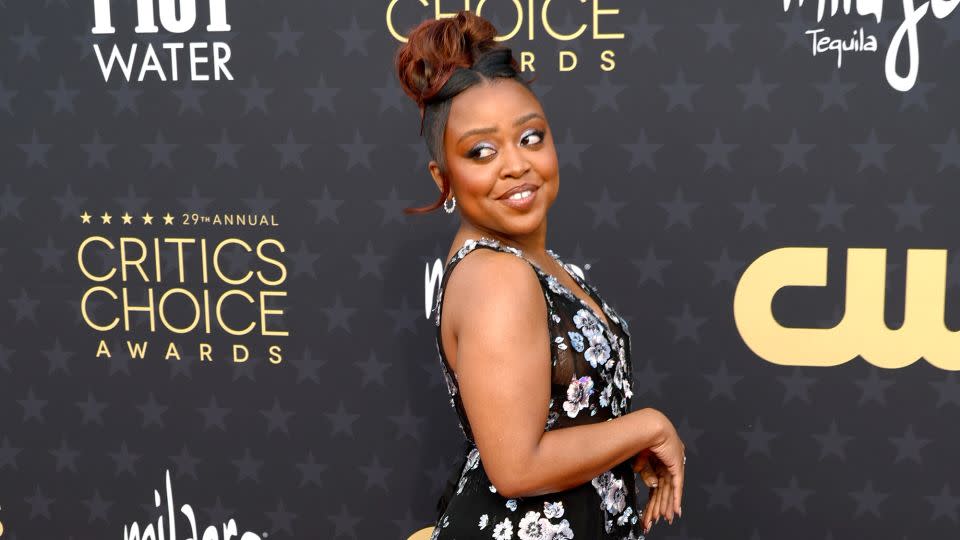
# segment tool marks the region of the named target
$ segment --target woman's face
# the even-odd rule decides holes
[[[557,195],[559,186],[558,163],[552,134],[540,103],[523,84],[509,79],[500,79],[490,84],[482,83],[465,90],[453,98],[444,136],[446,157],[452,190],[462,216],[479,229],[495,231],[505,236],[520,236],[529,235],[545,225],[546,214]],[[533,185],[533,199],[521,209],[511,205],[503,198],[508,190],[526,183]],[[430,169],[439,187],[440,175],[437,163],[431,160]]]

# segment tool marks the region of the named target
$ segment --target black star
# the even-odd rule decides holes
[[[323,487],[323,483],[321,477],[322,473],[329,467],[326,464],[316,463],[312,451],[308,451],[306,458],[305,463],[297,463],[296,466],[300,471],[301,475],[300,488],[307,484],[311,483],[319,487]]]
[[[733,392],[733,386],[745,376],[737,375],[732,375],[728,373],[725,360],[721,360],[720,365],[716,373],[712,375],[703,374],[704,377],[707,378],[711,385],[711,390],[707,399],[712,400],[720,394],[724,394],[732,400],[735,399]]]
[[[289,417],[293,415],[295,411],[286,411],[280,408],[279,400],[275,396],[273,406],[270,410],[259,410],[267,419],[267,434],[272,433],[273,429],[278,429],[284,433],[289,434],[287,423]]]
[[[745,431],[739,432],[740,437],[746,441],[747,446],[743,456],[751,456],[754,452],[761,453],[772,458],[770,447],[770,443],[779,433],[766,431],[763,428],[760,418],[758,416],[755,421],[755,427],[749,431]]]
[[[678,316],[669,316],[665,317],[674,325],[675,330],[674,341],[675,343],[683,339],[689,339],[699,344],[699,327],[707,321],[707,317],[694,317],[690,310],[689,304],[684,302],[682,313]]]
[[[30,504],[31,509],[29,518],[32,519],[39,515],[49,520],[52,518],[50,511],[50,506],[54,501],[54,499],[45,497],[42,493],[39,485],[36,485],[35,492],[32,496],[23,499]]]
[[[62,438],[60,448],[50,451],[50,454],[56,458],[56,472],[59,472],[63,469],[67,469],[73,472],[77,472],[75,461],[80,452],[70,449],[65,438]],[[2,468],[3,462],[0,458],[0,468]]]
[[[950,485],[945,483],[939,495],[929,496],[924,496],[933,506],[933,513],[930,519],[932,522],[941,516],[948,518],[955,523],[958,521],[958,507],[960,507],[960,496],[952,496]]]
[[[821,460],[829,454],[833,454],[839,457],[842,461],[846,461],[845,445],[855,437],[842,435],[838,432],[836,420],[832,418],[828,432],[820,434],[815,434],[811,436],[818,441],[821,447],[819,458]]]
[[[882,515],[879,506],[891,494],[875,491],[872,485],[872,480],[867,480],[865,487],[861,491],[849,492],[849,495],[856,501],[857,505],[854,515],[855,518],[865,512],[869,512],[879,519]]]
[[[140,458],[140,454],[134,454],[127,450],[127,444],[125,440],[120,443],[120,451],[107,454],[113,462],[117,469],[113,474],[120,477],[120,473],[126,471],[132,476],[136,476],[136,472],[133,468],[133,464]]]
[[[187,474],[193,478],[198,479],[196,471],[196,466],[201,460],[201,459],[193,457],[189,452],[185,444],[184,444],[179,454],[175,456],[169,456],[169,459],[175,463],[175,476],[178,478],[185,474]]]
[[[914,433],[912,424],[907,426],[906,430],[902,437],[890,437],[889,439],[897,450],[897,454],[894,459],[894,463],[898,463],[904,459],[909,459],[921,465],[923,461],[920,455],[920,450],[931,442],[933,439],[918,438]]]
[[[774,492],[781,497],[781,513],[793,507],[802,514],[806,514],[805,504],[804,499],[814,493],[814,489],[803,489],[798,486],[798,481],[795,475],[791,475],[789,487],[773,488]]]
[[[716,479],[713,484],[706,484],[702,486],[708,493],[709,497],[706,508],[709,510],[715,506],[722,506],[733,511],[733,507],[731,498],[734,493],[741,489],[739,485],[725,483],[724,474],[721,470],[717,475]]]

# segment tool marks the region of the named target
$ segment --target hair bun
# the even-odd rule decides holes
[[[421,107],[444,85],[454,71],[460,67],[469,68],[485,52],[497,46],[497,30],[489,21],[466,10],[460,10],[455,16],[441,19],[429,19],[422,22],[409,33],[407,42],[398,49],[395,63],[400,84],[405,93]]]

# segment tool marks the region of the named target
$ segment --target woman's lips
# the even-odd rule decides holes
[[[498,199],[498,200],[506,205],[518,210],[528,210],[533,204],[539,191],[539,188],[529,188],[530,193],[527,197],[517,200],[509,197]]]

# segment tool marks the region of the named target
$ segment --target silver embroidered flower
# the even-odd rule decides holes
[[[539,512],[533,511],[528,511],[518,524],[518,529],[517,533],[520,540],[553,540],[554,536],[554,527],[547,518],[541,516]]]
[[[610,347],[606,340],[601,338],[602,340],[595,341],[591,338],[591,345],[584,353],[584,357],[593,367],[597,367],[599,365],[604,365],[608,368],[612,366],[606,361],[611,358],[610,353]]]
[[[605,407],[609,406],[610,400],[612,393],[612,385],[608,384],[604,388],[599,395],[599,402],[601,407]]]
[[[570,341],[574,349],[578,352],[583,352],[585,348],[584,336],[578,332],[574,331],[568,331],[567,333],[570,339]]]
[[[479,524],[479,529],[483,530],[487,525],[489,521],[489,519],[488,514],[484,514],[480,517]]]
[[[544,501],[544,509],[543,514],[548,518],[553,519],[562,517],[564,513],[564,509],[562,501],[552,502]]]
[[[463,472],[477,468],[478,464],[480,460],[480,456],[479,451],[477,447],[473,447],[468,454],[464,467]]]
[[[574,418],[580,410],[587,407],[589,403],[589,397],[593,392],[594,383],[590,376],[583,376],[578,379],[574,376],[567,390],[567,400],[564,402],[563,407],[569,417]]]
[[[603,330],[599,320],[591,310],[586,308],[581,308],[573,315],[573,320],[577,328],[589,339],[598,336],[602,337]]]
[[[504,520],[496,524],[493,531],[493,538],[496,540],[511,540],[513,537],[513,526],[511,520],[505,516]]]
[[[594,478],[591,482],[601,499],[604,509],[608,512],[615,515],[623,511],[626,505],[626,493],[623,480],[614,476],[612,471],[607,471]]]
[[[552,427],[556,423],[559,418],[559,413],[556,411],[549,411],[547,421],[545,427],[545,431]]]
[[[555,525],[554,534],[553,540],[571,540],[574,538],[574,534],[567,519],[562,519],[559,524]]]
[[[506,501],[505,505],[508,509],[512,511],[516,511],[517,505],[517,501],[514,499],[510,499]]]

